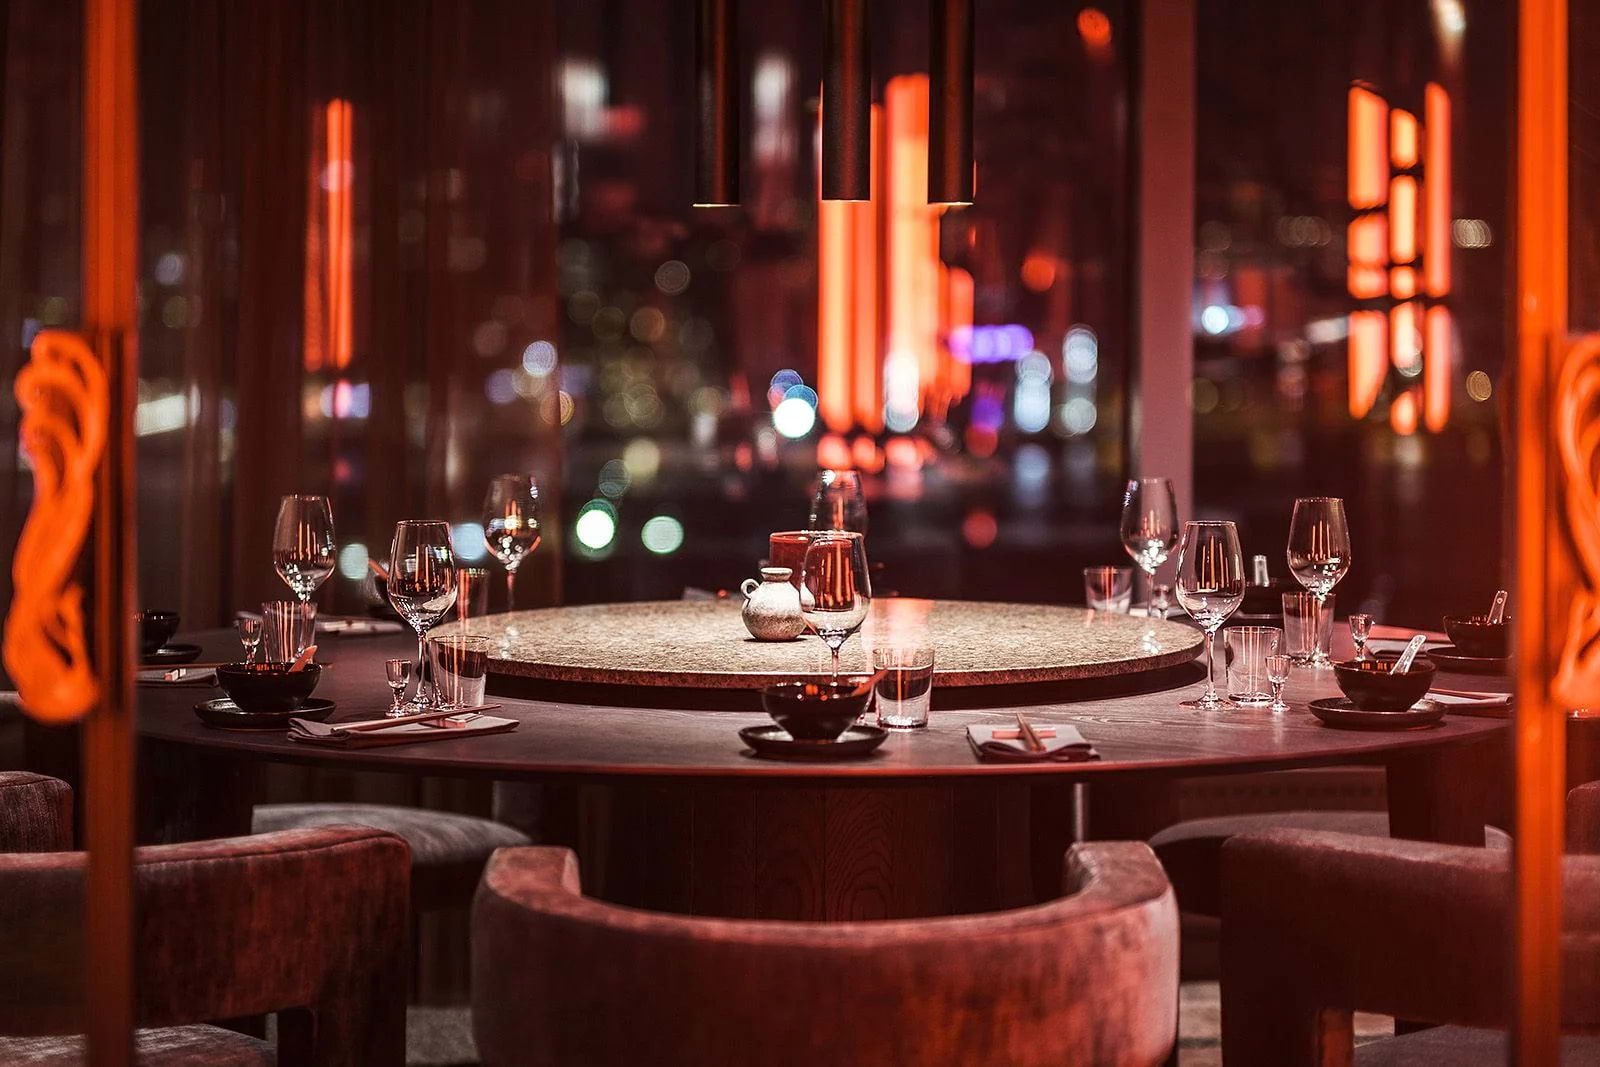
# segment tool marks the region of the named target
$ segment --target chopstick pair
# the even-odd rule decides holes
[[[456,718],[474,718],[486,711],[498,709],[502,706],[496,702],[471,707],[442,709],[404,716],[346,724],[314,724],[298,719],[291,720],[291,728],[318,736],[337,736],[345,734],[370,733],[415,723],[431,725],[441,720]]]

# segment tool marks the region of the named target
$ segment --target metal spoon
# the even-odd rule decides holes
[[[1507,590],[1499,590],[1495,595],[1492,605],[1487,617],[1487,622],[1492,625],[1503,623],[1505,610],[1509,594]]]
[[[1426,639],[1424,634],[1416,634],[1410,640],[1392,667],[1389,673],[1393,675],[1407,673],[1418,653],[1422,648]]]

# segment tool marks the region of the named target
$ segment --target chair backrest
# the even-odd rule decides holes
[[[24,771],[0,771],[0,853],[65,851],[72,847],[72,789],[60,780]]]
[[[368,828],[340,827],[144,848],[137,853],[135,941],[138,1026],[165,1026],[279,1012],[279,1063],[320,1065],[401,1064],[404,1058],[409,853],[401,838]],[[82,1033],[83,930],[85,853],[0,854],[0,1035],[38,1035]]]
[[[485,1064],[822,1064],[1155,1064],[1167,1057],[1176,1037],[1177,919],[1172,890],[1151,851],[1140,842],[1074,846],[1065,863],[1066,897],[1044,905],[1003,912],[935,919],[848,923],[775,922],[684,917],[616,907],[580,895],[577,858],[562,848],[502,849],[489,861],[473,907],[473,1025]]]

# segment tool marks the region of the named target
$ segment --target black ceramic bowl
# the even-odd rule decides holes
[[[776,723],[797,740],[815,740],[830,741],[839,737],[862,713],[872,695],[869,687],[850,682],[800,682],[779,684],[766,687],[762,692],[763,707]]]
[[[1445,630],[1450,639],[1462,655],[1473,657],[1494,658],[1506,658],[1509,645],[1510,619],[1506,619],[1499,623],[1489,623],[1485,615],[1459,616],[1444,616],[1443,622]]]
[[[141,654],[150,655],[164,647],[177,631],[180,619],[179,613],[166,611],[141,611],[134,616],[138,624]]]
[[[297,709],[313,692],[320,678],[320,665],[310,663],[300,671],[291,672],[284,662],[250,664],[236,663],[223,665],[217,669],[219,685],[243,712],[279,712]]]
[[[1406,711],[1426,695],[1436,671],[1436,666],[1431,660],[1419,655],[1406,673],[1398,675],[1389,674],[1394,659],[1337,662],[1333,665],[1338,686],[1358,709],[1370,711]]]

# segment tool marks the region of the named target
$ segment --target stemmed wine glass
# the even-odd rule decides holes
[[[860,472],[853,470],[824,469],[820,473],[809,516],[808,528],[812,530],[840,530],[866,534],[868,524],[867,511]]]
[[[275,569],[299,600],[306,603],[333,571],[335,563],[334,527],[328,498],[318,495],[287,495],[282,497],[275,524],[272,549]]]
[[[806,549],[801,570],[800,600],[802,617],[831,650],[833,677],[838,677],[841,645],[866,621],[871,598],[870,580],[862,535],[851,532],[831,532],[814,538]]]
[[[1215,686],[1214,640],[1216,632],[1242,603],[1245,587],[1244,565],[1236,525],[1230,521],[1191,521],[1185,523],[1178,552],[1176,586],[1179,602],[1201,627],[1205,636],[1205,655],[1207,662],[1207,684],[1205,693],[1198,699],[1179,703],[1181,707],[1212,710],[1236,706],[1217,694]]]
[[[418,635],[417,673],[418,685],[411,703],[420,708],[429,706],[432,702],[427,692],[422,666],[426,661],[425,633],[452,607],[457,595],[456,565],[448,522],[408,520],[397,523],[391,548],[388,596],[395,609]]]
[[[1318,630],[1327,595],[1349,570],[1352,552],[1343,499],[1330,497],[1308,497],[1295,500],[1287,548],[1287,561],[1291,573],[1316,600],[1318,616]],[[1319,647],[1314,649],[1308,665],[1325,668],[1331,663],[1328,655]]]
[[[541,530],[539,518],[539,491],[536,479],[530,474],[502,474],[491,481],[485,500],[483,525],[489,551],[506,567],[507,611],[514,610],[514,587],[517,570],[526,557],[537,548],[541,540]]]
[[[1124,547],[1137,566],[1148,576],[1147,588],[1153,589],[1156,573],[1177,545],[1179,536],[1174,490],[1168,478],[1141,478],[1129,480],[1126,488],[1121,519],[1121,539]]]

